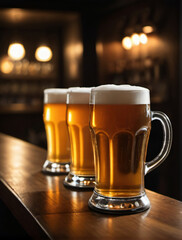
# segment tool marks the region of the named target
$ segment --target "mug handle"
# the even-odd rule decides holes
[[[172,139],[173,135],[172,130],[172,126],[170,121],[168,117],[165,113],[157,111],[151,111],[151,120],[158,120],[161,122],[163,130],[163,133],[164,135],[162,148],[159,154],[152,160],[148,162],[145,162],[145,175],[150,172],[154,169],[158,167],[167,157],[170,151],[172,144]]]

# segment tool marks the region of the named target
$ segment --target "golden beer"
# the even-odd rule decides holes
[[[93,152],[90,133],[89,124],[89,105],[87,104],[70,104],[68,105],[67,114],[67,121],[69,132],[71,147],[72,156],[71,171],[73,174],[80,175],[86,175],[91,176],[89,175],[94,175],[94,169]]]
[[[94,161],[92,143],[91,139],[91,135],[89,127],[89,100],[91,88],[70,88],[67,94],[67,122],[69,133],[70,140],[72,161],[70,167],[70,171],[67,177],[65,178],[64,185],[69,187],[82,188],[93,188],[95,185],[95,180]]]
[[[51,89],[44,89],[44,102],[43,119],[45,127],[46,134],[47,140],[47,158],[43,166],[43,171],[47,173],[52,173],[57,174],[68,173],[70,170],[70,164],[71,158],[69,138],[68,131],[66,123],[66,103],[67,89],[57,88]]]
[[[70,145],[69,140],[68,131],[66,123],[66,103],[47,103],[49,104],[44,104],[44,109],[43,118],[45,126],[46,133],[47,139],[47,159],[52,162],[59,163],[65,163],[70,162]]]
[[[144,211],[150,207],[150,202],[145,192],[144,183],[144,176],[162,163],[168,155],[171,148],[172,138],[172,127],[169,118],[163,112],[151,112],[150,107],[150,93],[148,89],[143,87],[127,85],[102,85],[92,89],[90,97],[90,124],[94,153],[96,177],[95,178],[96,184],[93,193],[88,202],[89,207],[97,211],[108,213],[125,214]],[[146,162],[146,158],[148,143],[151,127],[151,121],[156,120],[161,122],[164,134],[164,138],[163,145],[160,152],[153,160]]]
[[[96,161],[96,185],[95,190],[100,194],[110,197],[130,197],[140,195],[144,190],[144,163],[146,156],[148,141],[151,127],[150,110],[150,105],[146,104],[134,105],[120,104],[112,105],[104,104],[106,105],[99,104],[95,105],[91,105],[91,117],[90,124],[92,132],[93,143]]]

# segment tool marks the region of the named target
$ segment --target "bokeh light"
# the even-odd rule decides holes
[[[24,44],[18,43],[13,43],[9,45],[8,52],[9,57],[16,61],[16,60],[20,60],[23,59],[24,55],[25,57],[25,49],[23,45]]]
[[[135,34],[132,34],[131,38],[133,45],[137,45],[136,46],[140,44],[140,38],[138,34],[137,33],[133,33]]]
[[[51,60],[53,55],[52,50],[47,46],[41,46],[37,48],[35,54],[35,58],[39,61],[43,62],[47,62]]]
[[[154,27],[149,25],[147,25],[142,28],[142,29],[144,33],[148,34],[153,32],[154,31]]]
[[[148,42],[148,39],[146,34],[144,33],[142,33],[138,36],[140,36],[140,43],[145,44]]]
[[[130,37],[124,37],[122,41],[122,46],[125,47],[123,48],[127,50],[131,49],[132,45],[132,42]]]
[[[11,62],[10,58],[5,56],[5,57],[2,58],[0,62],[0,68],[1,72],[5,74],[9,74],[13,71],[14,65],[12,61]]]

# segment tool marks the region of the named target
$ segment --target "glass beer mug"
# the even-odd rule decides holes
[[[96,183],[94,191],[88,203],[91,208],[98,211],[109,213],[111,212],[121,214],[144,211],[150,207],[150,202],[145,192],[144,183],[144,175],[151,171],[164,161],[168,155],[171,148],[172,140],[172,127],[169,119],[163,112],[151,112],[150,107],[150,94],[148,89],[141,87],[126,85],[104,85],[92,89],[91,93],[90,104],[91,111],[90,116],[90,124],[95,161]],[[162,148],[158,156],[150,162],[146,162],[147,147],[151,128],[151,121],[159,120],[163,126],[164,139]]]
[[[43,166],[43,172],[50,173],[58,174],[67,173],[70,171],[70,163],[71,159],[70,146],[68,131],[66,123],[66,101],[67,89],[55,88],[57,89],[44,89],[44,107],[43,118],[46,132],[47,142],[47,159]]]
[[[89,125],[89,100],[91,88],[82,88],[76,87],[78,88],[69,88],[67,95],[67,123],[69,132],[71,149],[72,161],[70,167],[70,173],[66,177],[64,183],[65,186],[77,188],[93,188],[95,184],[94,159],[91,139]]]

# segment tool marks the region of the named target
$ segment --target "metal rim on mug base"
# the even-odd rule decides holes
[[[132,198],[116,198],[108,197],[98,194],[95,190],[89,200],[88,204],[91,209],[104,213],[113,214],[120,214],[120,215],[136,213],[144,211],[150,208],[150,202],[145,192],[143,195]]]
[[[65,174],[69,173],[70,169],[70,163],[55,163],[48,160],[46,160],[43,166],[42,172],[43,171],[45,173],[53,174],[54,175]]]
[[[67,187],[73,188],[86,189],[93,189],[95,186],[95,176],[86,176],[76,175],[70,172],[66,177],[64,181],[64,185]]]

